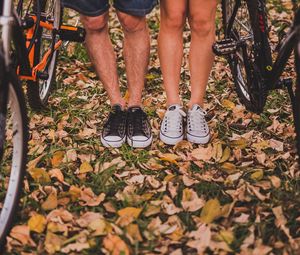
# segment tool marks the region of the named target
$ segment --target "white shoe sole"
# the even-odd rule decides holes
[[[111,148],[119,148],[125,143],[126,139],[126,138],[125,136],[122,140],[118,141],[106,141],[101,135],[101,142],[104,147]]]
[[[168,145],[175,145],[179,142],[183,140],[184,136],[183,134],[181,137],[179,137],[173,138],[165,136],[165,135],[160,132],[160,140],[164,143]]]
[[[138,141],[132,140],[128,137],[127,136],[127,141],[128,145],[134,148],[145,148],[151,145],[153,140],[153,137],[151,136],[152,137],[145,141]]]
[[[207,134],[207,136],[201,137],[194,136],[187,133],[187,140],[192,143],[199,144],[207,144],[209,142],[210,138],[210,134]]]

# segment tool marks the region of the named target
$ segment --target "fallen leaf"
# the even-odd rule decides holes
[[[185,188],[183,191],[183,195],[181,203],[184,210],[187,211],[194,212],[200,209],[204,206],[205,202],[205,200],[198,197],[197,193],[193,190],[188,188]]]
[[[235,105],[232,101],[225,99],[222,101],[222,106],[228,109],[232,109],[231,110],[235,108]]]
[[[46,184],[50,182],[51,182],[50,176],[44,168],[32,168],[28,170],[31,177],[35,180],[35,182],[42,184]]]
[[[198,148],[192,151],[191,155],[193,159],[200,160],[207,162],[208,161],[212,158],[213,154],[213,149],[211,145],[210,144],[207,148],[201,147]]]
[[[212,222],[216,219],[221,215],[221,207],[220,203],[218,199],[211,199],[207,201],[203,208],[201,212],[200,219],[203,223],[207,223],[208,224]]]
[[[104,239],[103,241],[103,245],[106,250],[110,252],[111,255],[129,255],[130,253],[129,249],[127,245],[120,237],[116,235],[108,234]]]
[[[87,162],[86,161],[82,163],[79,170],[79,173],[82,174],[86,173],[91,172],[93,171],[93,167]]]
[[[133,222],[134,220],[138,218],[142,210],[142,208],[129,207],[121,209],[117,212],[120,217],[119,218],[117,221],[117,225],[118,224],[121,226],[126,226]]]
[[[28,245],[34,247],[36,247],[36,245],[32,239],[31,240],[30,234],[30,230],[29,226],[23,225],[16,225],[18,226],[14,226],[11,231],[10,234],[11,237],[17,240],[23,245]]]
[[[43,215],[37,214],[35,214],[29,219],[28,224],[30,231],[36,232],[39,233],[45,232],[44,231],[47,224],[47,220],[46,219]]]
[[[55,209],[58,205],[57,197],[57,193],[56,191],[52,191],[45,201],[43,202],[41,206],[42,206],[43,210],[47,211]]]
[[[52,160],[51,158],[51,163],[54,168],[59,167],[63,161],[64,155],[65,157],[65,152],[63,151],[56,151],[53,155]]]

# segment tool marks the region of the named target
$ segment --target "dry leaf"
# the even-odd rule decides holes
[[[202,210],[200,218],[203,223],[207,223],[207,224],[211,223],[216,219],[221,216],[221,207],[220,203],[218,199],[211,199],[207,201]]]
[[[129,249],[127,245],[120,237],[116,235],[108,234],[104,239],[103,241],[103,245],[106,250],[110,252],[111,255],[129,255],[130,253]]]
[[[64,155],[65,157],[65,152],[63,151],[56,151],[53,155],[52,160],[51,158],[51,163],[54,168],[59,167],[63,161]]]
[[[45,232],[44,231],[47,224],[47,221],[45,217],[44,216],[39,214],[35,214],[29,219],[28,224],[30,231],[33,231],[39,233]]]
[[[57,197],[57,193],[56,191],[52,191],[45,201],[43,202],[41,206],[42,206],[43,210],[47,211],[55,209],[58,205]]]
[[[29,173],[34,180],[38,183],[42,184],[46,184],[50,182],[51,182],[50,176],[49,175],[44,168],[31,168],[30,170],[29,168]]]

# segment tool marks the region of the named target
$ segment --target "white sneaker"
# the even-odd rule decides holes
[[[184,132],[183,125],[184,117],[186,117],[186,113],[183,110],[182,106],[175,104],[177,105],[172,105],[170,106],[165,114],[164,118],[161,125],[160,134],[160,139],[166,144],[170,145],[174,145],[179,142],[183,140],[184,136]]]
[[[192,109],[188,111],[187,122],[187,140],[193,143],[200,144],[205,144],[209,142],[210,138],[210,134],[208,125],[205,119],[206,114],[207,114],[199,105],[195,104],[196,105],[193,105]]]

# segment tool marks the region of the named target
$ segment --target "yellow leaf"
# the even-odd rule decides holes
[[[248,144],[246,139],[244,138],[240,138],[242,139],[235,140],[231,142],[231,146],[236,147],[241,149],[245,149],[246,148]]]
[[[217,162],[222,158],[223,152],[222,144],[220,143],[215,143],[213,146],[213,157]]]
[[[42,215],[38,214],[35,214],[29,219],[28,224],[30,231],[36,232],[38,233],[42,233],[45,229],[47,222],[46,218]]]
[[[117,219],[117,224],[123,227],[128,225],[134,221],[134,220],[138,218],[142,210],[141,208],[128,207],[123,209],[122,209],[118,211],[118,215],[120,216],[118,220]]]
[[[79,172],[82,174],[85,173],[91,172],[93,171],[93,167],[87,162],[86,161],[81,164]]]
[[[234,109],[235,107],[235,105],[232,101],[225,99],[222,101],[222,106],[228,109]]]
[[[229,147],[226,147],[223,153],[222,157],[219,161],[219,163],[223,163],[227,161],[230,157],[231,155],[231,151]]]
[[[131,224],[126,227],[127,234],[132,238],[133,242],[133,243],[138,242],[144,241],[143,240],[143,239],[140,233],[139,228],[137,224]]]
[[[130,95],[129,96],[129,92],[127,89],[123,98],[126,103],[128,103]]]
[[[100,236],[107,235],[110,229],[109,224],[103,219],[97,219],[93,221],[88,225],[89,229],[93,231],[93,236]]]
[[[33,168],[29,170],[29,173],[34,180],[38,183],[43,184],[49,183],[51,180],[49,175],[46,171],[45,169],[41,168]]]
[[[221,169],[226,172],[226,173],[231,174],[235,173],[237,170],[236,166],[234,164],[227,162],[223,164],[222,163]]]
[[[68,192],[71,197],[72,202],[73,201],[76,201],[81,195],[81,189],[73,185],[72,185],[69,190]]]
[[[56,192],[51,192],[49,196],[47,197],[46,201],[42,203],[42,208],[46,211],[55,209],[57,206],[58,205],[57,196]]]
[[[177,228],[175,231],[168,235],[169,238],[174,241],[180,241],[180,239],[182,239],[184,233],[183,229],[182,229],[178,227]]]
[[[48,253],[53,254],[56,252],[60,251],[66,239],[65,237],[57,235],[49,231],[47,231],[47,233],[45,241],[45,248]]]
[[[138,218],[142,210],[142,208],[128,207],[126,208],[124,208],[118,211],[118,214],[120,217],[131,216],[135,218]]]
[[[53,155],[52,160],[51,158],[51,163],[53,167],[57,167],[60,166],[61,162],[62,163],[65,153],[66,152],[60,151],[56,151]]]
[[[227,243],[229,245],[233,243],[231,242],[233,242],[235,238],[233,232],[229,230],[221,230],[219,234],[220,234],[221,239]]]
[[[164,161],[170,162],[170,163],[178,165],[177,161],[179,157],[177,156],[179,155],[168,153],[164,154],[163,153],[160,157],[161,160]]]
[[[127,245],[120,237],[116,235],[109,234],[104,238],[103,243],[103,245],[106,250],[110,252],[111,255],[129,255],[130,253],[129,249]]]
[[[259,181],[263,178],[264,174],[263,170],[261,169],[259,169],[257,170],[251,174],[251,179],[257,181]]]
[[[209,199],[211,200],[207,201],[202,210],[201,213],[200,217],[201,221],[208,224],[212,222],[221,215],[221,207],[220,203],[218,199]]]

